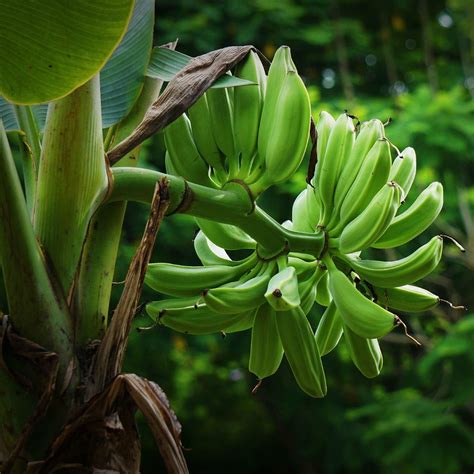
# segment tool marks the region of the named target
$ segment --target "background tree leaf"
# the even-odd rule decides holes
[[[104,128],[107,128],[121,120],[129,111],[137,98],[143,85],[145,73],[150,56],[153,38],[154,14],[154,0],[136,0],[134,11],[126,33],[118,47],[100,73],[101,83],[102,119]]]
[[[49,0],[45,2],[41,0],[0,0],[0,30],[2,34],[2,46],[0,50],[0,93],[11,102],[23,104],[31,104],[47,102],[64,96],[87,81],[99,71],[110,56],[123,36],[129,21],[134,3],[134,0],[78,0],[71,2],[64,0]]]

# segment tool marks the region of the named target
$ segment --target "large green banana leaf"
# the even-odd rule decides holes
[[[134,11],[126,33],[120,44],[100,73],[101,83],[102,123],[104,128],[108,128],[121,120],[129,112],[139,95],[143,85],[145,74],[150,57],[152,47],[154,19],[154,0],[136,0]]]
[[[134,12],[126,33],[116,50],[101,71],[101,94],[103,127],[107,128],[121,120],[128,113],[139,94],[143,84],[146,70],[150,58],[153,35],[154,13],[154,0],[136,0]],[[13,105],[0,96],[0,116],[7,131],[20,130]],[[48,107],[47,104],[39,104],[32,107],[38,126],[38,130],[43,131]]]
[[[132,13],[134,0],[13,0],[0,0],[0,94],[11,102],[23,104],[34,104],[46,102],[65,96],[91,78],[102,68],[117,46],[125,32]]]

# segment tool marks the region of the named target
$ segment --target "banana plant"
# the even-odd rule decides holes
[[[143,278],[136,278],[148,263],[139,253],[150,250],[150,233],[156,233],[163,211],[151,215],[140,250],[131,265],[128,282],[112,323],[108,319],[112,278],[128,195],[111,197],[115,181],[106,150],[129,136],[158,99],[164,80],[171,80],[192,58],[177,53],[156,65],[164,55],[163,48],[153,50],[154,0],[107,0],[100,2],[80,0],[73,5],[64,1],[0,1],[0,26],[3,32],[0,54],[0,265],[7,296],[7,306],[1,308],[0,357],[0,472],[48,472],[67,462],[84,467],[129,472],[139,471],[140,449],[133,418],[136,408],[145,412],[169,472],[188,472],[179,441],[180,426],[159,386],[132,374],[121,374],[121,364],[130,326],[120,318],[131,320],[140,292]],[[207,72],[206,67],[190,84],[201,82],[197,94],[210,87],[232,87],[250,82],[231,77],[218,78],[234,65],[216,61],[220,68]],[[177,205],[185,182],[162,183],[156,199],[159,206]],[[138,145],[121,157],[117,166],[135,167],[140,149]],[[184,111],[197,96],[181,100],[175,92],[167,102]],[[117,432],[104,447],[107,423],[116,418]],[[237,63],[249,47],[232,50],[232,62]],[[173,119],[175,112],[160,123],[161,129]],[[229,206],[238,200],[232,192],[228,195]],[[212,201],[212,196],[204,192],[203,200]],[[119,448],[127,442],[127,451]]]
[[[175,43],[153,48],[154,0],[78,0],[72,5],[64,0],[0,0],[0,26],[4,43],[0,55],[0,262],[9,306],[1,308],[0,357],[0,472],[52,472],[69,465],[77,469],[140,472],[140,446],[133,415],[138,408],[146,416],[168,472],[188,472],[180,442],[180,426],[161,389],[155,383],[121,371],[128,336],[144,282],[157,292],[172,297],[149,304],[146,311],[157,322],[190,334],[252,330],[249,368],[260,380],[276,372],[285,354],[299,386],[312,397],[323,397],[327,389],[321,357],[336,347],[344,332],[356,367],[366,376],[377,376],[383,365],[378,339],[403,322],[391,309],[426,311],[440,302],[439,297],[411,284],[433,270],[441,259],[442,239],[436,237],[412,255],[394,262],[376,262],[359,257],[367,247],[387,248],[404,244],[428,228],[442,208],[442,186],[435,183],[404,214],[396,215],[414,180],[415,154],[408,148],[392,163],[390,147],[380,121],[367,122],[360,127],[345,113],[336,120],[324,113],[315,129],[308,94],[287,47],[279,48],[269,69],[258,51],[251,46],[229,47],[192,58],[175,51]],[[163,217],[178,212],[195,218],[201,230],[193,243],[203,266],[191,267],[149,262],[152,248]],[[118,307],[110,308],[112,282],[127,201],[143,202],[151,207],[141,243],[130,265]],[[292,220],[279,224],[258,205],[258,197],[268,189],[291,178],[301,164],[307,149],[311,155],[308,185],[294,202]],[[163,130],[167,149],[165,173],[136,166],[143,141]],[[326,308],[315,334],[307,317],[315,301]],[[234,262],[225,250],[246,249],[250,256]]]

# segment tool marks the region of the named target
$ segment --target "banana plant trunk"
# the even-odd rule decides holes
[[[142,142],[181,115],[222,75],[235,66],[253,48],[249,46],[226,48],[192,60],[169,84],[160,103],[161,79],[146,72],[152,56],[154,0],[77,0],[72,7],[56,2],[0,0],[0,26],[8,55],[0,55],[0,98],[3,107],[0,116],[0,273],[4,283],[7,303],[0,313],[0,473],[96,472],[140,472],[140,443],[134,420],[136,410],[143,412],[169,473],[187,473],[180,441],[181,428],[162,390],[154,383],[136,375],[120,373],[126,345],[155,238],[166,212],[186,212],[200,216],[248,223],[245,217],[251,205],[244,190],[225,191],[190,186],[182,179],[154,173],[133,173]],[[151,208],[143,238],[130,265],[120,302],[113,312],[109,306],[112,281],[126,206],[129,199],[144,200]],[[47,104],[48,113],[43,133],[35,116],[36,104]],[[146,181],[145,198],[133,195],[137,183]],[[21,143],[20,161],[9,145]],[[114,193],[116,171],[124,179]],[[280,229],[270,219],[266,227]],[[286,238],[280,233],[279,246]],[[108,129],[104,140],[103,127]]]
[[[103,146],[99,79],[98,75],[72,93],[50,105],[44,135],[38,173],[25,187],[35,185],[34,202],[26,202],[5,131],[0,120],[0,185],[2,194],[0,209],[0,256],[9,304],[8,315],[1,315],[0,340],[0,472],[50,472],[56,469],[75,472],[79,469],[103,469],[118,472],[140,472],[140,442],[134,419],[136,409],[142,410],[149,421],[169,472],[187,472],[179,440],[180,427],[163,393],[156,384],[132,374],[120,374],[128,334],[138,301],[146,268],[158,229],[168,204],[166,181],[157,187],[144,237],[130,268],[123,294],[113,322],[107,327],[108,305],[125,204],[117,202],[101,207],[110,193],[112,174],[106,159]],[[154,79],[147,79],[140,98],[126,121],[114,128],[126,135],[141,120],[147,108],[156,99],[162,83]]]
[[[162,97],[158,98],[162,85],[158,77],[142,77],[142,85],[130,109],[109,129],[104,141],[101,104],[101,79],[98,73],[65,96],[59,82],[43,92],[61,97],[50,102],[42,139],[31,106],[17,104],[14,109],[24,147],[21,162],[23,169],[21,181],[5,129],[0,117],[0,262],[8,304],[4,315],[0,312],[0,467],[1,473],[100,470],[129,473],[140,472],[140,443],[134,420],[135,410],[141,410],[147,420],[168,471],[185,474],[187,469],[180,442],[180,426],[162,390],[154,383],[132,374],[122,374],[121,369],[131,323],[137,307],[146,269],[160,224],[166,212],[181,212],[254,228],[256,220],[264,223],[254,236],[269,244],[270,251],[279,251],[288,238],[279,225],[264,214],[247,215],[253,207],[246,190],[238,184],[225,191],[186,183],[183,179],[144,170],[134,170],[142,142],[183,113],[223,74],[244,58],[252,46],[225,48],[193,60],[171,81]],[[151,204],[151,212],[140,244],[129,268],[122,296],[109,322],[111,286],[127,200],[137,200]],[[152,2],[141,2],[136,9],[147,8],[152,15]],[[113,0],[129,6],[130,0]],[[270,240],[270,230],[280,234]],[[123,9],[120,21],[126,20],[126,13]]]

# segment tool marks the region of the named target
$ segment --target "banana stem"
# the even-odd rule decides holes
[[[277,262],[279,273],[288,267],[288,255],[286,254],[284,255],[282,255],[277,258]]]
[[[38,168],[37,165],[40,158],[41,152],[40,136],[37,123],[30,106],[21,106],[16,105],[15,108],[16,115],[21,129],[25,134],[27,144],[29,145],[32,157],[33,167],[36,173]]]
[[[2,266],[11,322],[17,331],[23,336],[47,348],[60,354],[60,376],[64,375],[67,367],[72,358],[72,325],[65,299],[52,279],[50,270],[35,236],[24,198],[23,192],[3,124],[0,119],[0,265]]]
[[[23,132],[19,132],[17,142],[18,142],[20,154],[20,158],[22,165],[24,186],[26,202],[29,214],[31,216],[33,215],[33,211],[37,180],[36,162],[34,160],[30,145],[29,145]]]
[[[100,211],[95,214],[89,226],[83,249],[79,270],[72,301],[73,314],[75,315],[75,341],[80,346],[86,345],[90,340],[101,339],[108,322],[109,307],[112,284],[122,229],[127,203],[123,201],[101,207]],[[104,145],[106,151],[116,141],[120,141],[131,133],[144,116],[149,107],[157,98],[162,85],[162,81],[146,77],[141,94],[129,114],[120,122],[109,129]],[[120,160],[115,166],[126,166],[135,167],[140,153],[140,146]]]
[[[32,216],[36,190],[38,169],[38,165],[41,153],[41,149],[40,136],[36,120],[30,106],[14,105],[18,122],[22,131],[20,134],[20,139],[23,143],[21,145],[21,158],[24,175],[24,182],[28,211]]]
[[[108,202],[132,200],[149,204],[152,198],[154,187],[157,181],[163,177],[167,177],[170,196],[170,213],[183,213],[216,221],[236,225],[258,242],[259,246],[259,253],[263,256],[273,256],[286,250],[308,253],[319,257],[324,245],[324,233],[306,233],[291,231],[283,227],[270,216],[258,207],[254,207],[245,189],[238,183],[230,183],[224,190],[214,189],[188,182],[179,177],[164,174],[156,171],[138,168],[123,168],[112,169],[114,181],[113,189]]]
[[[321,259],[327,268],[332,270],[336,270],[337,268],[334,262],[330,256],[328,255],[327,255]]]
[[[111,169],[114,180],[112,192],[107,202],[126,201],[135,201],[150,204],[156,182],[163,177],[167,178],[170,195],[169,214],[180,212],[225,223],[234,223],[229,213],[229,209],[235,215],[245,215],[252,210],[250,203],[235,192],[210,188],[198,184],[190,183],[179,177],[141,168],[120,167]],[[233,183],[232,189],[241,188],[238,184]]]

